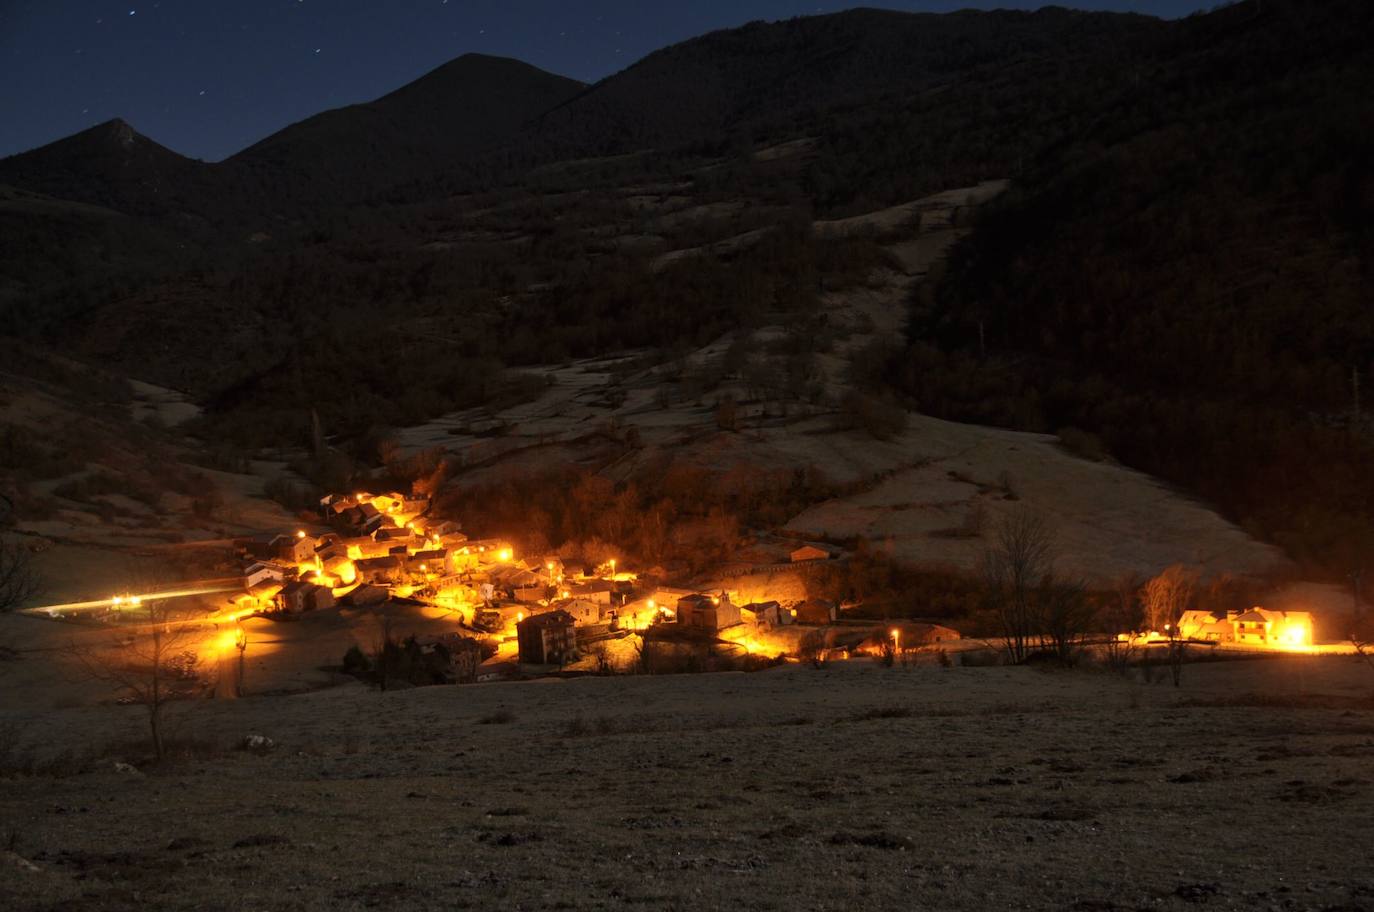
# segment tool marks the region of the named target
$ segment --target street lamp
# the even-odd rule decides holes
[[[248,644],[247,632],[241,625],[236,629],[235,640],[235,645],[238,651],[238,672],[236,684],[236,696],[240,697],[244,696],[244,687],[245,655]]]

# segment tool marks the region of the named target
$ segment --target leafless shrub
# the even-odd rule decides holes
[[[1360,657],[1368,664],[1370,668],[1374,670],[1374,614],[1358,603],[1356,609],[1350,617],[1350,627],[1349,638]]]
[[[1139,596],[1140,588],[1135,576],[1127,575],[1118,579],[1115,587],[1099,615],[1101,629],[1108,637],[1103,654],[1107,668],[1120,674],[1125,674],[1135,653],[1135,635],[1139,633],[1143,624],[1143,614]]]
[[[1036,589],[1041,580],[1049,575],[1053,562],[1053,540],[1051,531],[1039,516],[1026,509],[1006,515],[997,529],[994,544],[983,553],[982,572],[987,603],[1000,628],[1008,658],[1015,663],[1023,662],[1030,653],[1034,639],[1040,633],[1041,621]]]
[[[1181,685],[1182,667],[1185,661],[1187,647],[1178,624],[1183,614],[1193,604],[1199,578],[1198,571],[1174,564],[1146,583],[1140,593],[1147,627],[1152,630],[1166,632],[1168,636],[1168,656],[1173,683],[1177,687]]]
[[[1085,586],[1082,582],[1066,581],[1048,575],[1041,580],[1036,595],[1039,611],[1041,651],[1052,656],[1059,665],[1068,666],[1075,664],[1082,651],[1087,632],[1091,626],[1095,612],[1087,597]]]
[[[1199,577],[1198,571],[1179,565],[1172,565],[1147,582],[1140,591],[1140,597],[1146,629],[1163,632],[1177,627],[1178,620],[1194,601]]]
[[[14,610],[37,595],[40,588],[40,580],[33,563],[32,552],[20,542],[0,537],[0,612]]]
[[[197,641],[200,631],[199,617],[168,600],[155,599],[143,602],[146,623],[140,624],[128,645],[107,648],[73,645],[69,651],[79,667],[90,678],[111,685],[123,701],[143,706],[147,711],[150,739],[155,759],[162,762],[167,756],[164,723],[166,709],[171,703],[195,697],[200,689],[197,674],[198,656],[187,648]]]

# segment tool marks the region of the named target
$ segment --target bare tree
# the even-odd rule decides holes
[[[1042,579],[1035,593],[1040,631],[1041,649],[1050,654],[1062,665],[1072,665],[1076,660],[1092,624],[1095,612],[1087,597],[1086,586],[1083,582],[1059,580],[1047,573]]]
[[[1363,567],[1358,567],[1349,574],[1351,584],[1352,608],[1349,618],[1348,636],[1357,653],[1370,667],[1374,669],[1374,617],[1361,597],[1361,586],[1364,574]]]
[[[1005,650],[1010,661],[1016,664],[1025,660],[1042,629],[1041,605],[1037,588],[1053,569],[1053,537],[1051,531],[1039,516],[1025,509],[1006,515],[997,526],[994,543],[984,553],[982,567],[987,604],[997,621],[1005,641]]]
[[[1140,592],[1140,596],[1146,629],[1157,632],[1168,632],[1176,629],[1181,616],[1193,604],[1199,578],[1198,571],[1179,565],[1172,565],[1147,582]]]
[[[1135,575],[1126,575],[1118,579],[1099,615],[1099,625],[1108,638],[1105,647],[1106,662],[1109,668],[1122,673],[1127,669],[1135,650],[1135,637],[1141,630],[1144,623],[1144,616],[1140,600],[1140,585]]]
[[[72,646],[72,653],[83,670],[92,678],[112,685],[126,701],[143,706],[147,710],[151,743],[157,760],[162,760],[166,754],[164,731],[165,710],[170,703],[195,696],[200,688],[197,673],[198,656],[190,649],[204,634],[200,616],[190,611],[178,608],[173,600],[142,601],[140,607],[146,618],[127,626],[133,636],[122,646]]]
[[[12,611],[38,594],[40,587],[39,577],[33,564],[32,553],[23,544],[0,537],[0,612]]]
[[[1141,592],[1141,599],[1147,624],[1152,631],[1164,630],[1168,639],[1168,655],[1173,683],[1176,687],[1181,685],[1181,674],[1186,654],[1186,643],[1178,622],[1194,602],[1199,578],[1197,570],[1174,564],[1146,583]]]

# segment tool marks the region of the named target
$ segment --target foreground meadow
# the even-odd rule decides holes
[[[1094,672],[837,663],[821,671],[796,665],[754,674],[590,678],[376,693],[354,685],[297,696],[179,706],[180,759],[158,768],[115,768],[141,751],[138,707],[94,707],[3,714],[8,769],[0,777],[0,909],[519,909],[1187,908],[1374,909],[1374,871],[1366,848],[1374,841],[1374,674],[1350,657],[1286,658],[1189,666],[1182,689]],[[273,739],[270,751],[240,749],[250,733]]]

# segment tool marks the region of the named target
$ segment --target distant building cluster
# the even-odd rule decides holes
[[[1272,648],[1291,648],[1309,646],[1314,642],[1313,616],[1310,612],[1296,611],[1281,611],[1255,607],[1248,610],[1217,613],[1198,610],[1185,611],[1179,621],[1179,633],[1184,639]]]
[[[430,518],[430,499],[407,493],[326,495],[318,504],[321,531],[300,530],[238,539],[242,593],[234,600],[239,612],[291,617],[334,608],[374,608],[400,598],[447,609],[476,637],[513,644],[520,663],[559,667],[577,660],[591,643],[655,629],[657,635],[685,637],[698,642],[724,641],[751,650],[768,633],[793,624],[825,626],[837,622],[841,610],[836,603],[814,598],[788,604],[772,601],[736,604],[726,591],[710,593],[660,585],[617,566],[615,559],[596,565],[554,555],[533,559],[517,555],[509,541],[469,539],[458,522]],[[499,654],[469,669],[475,651],[462,643],[423,642],[425,660],[462,680],[493,680],[516,673],[510,654]],[[790,564],[809,564],[839,557],[829,546],[803,544],[790,551]]]

